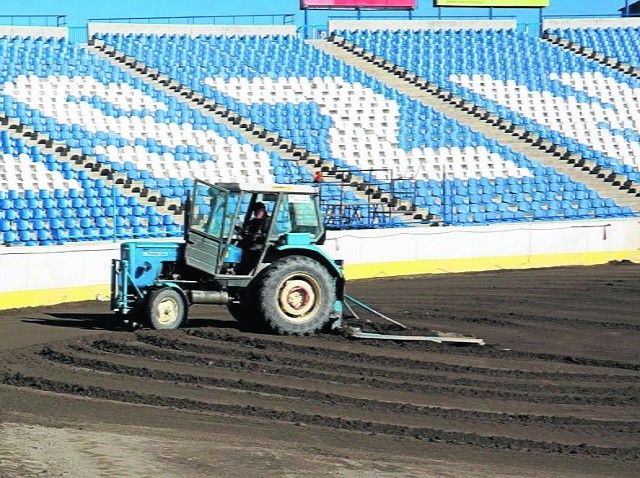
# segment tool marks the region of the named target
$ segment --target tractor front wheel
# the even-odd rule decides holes
[[[185,321],[187,314],[187,305],[183,297],[176,289],[165,287],[152,291],[149,295],[147,305],[147,312],[151,327],[156,330],[174,330],[179,328]]]
[[[269,328],[280,334],[303,335],[311,334],[319,331],[330,321],[330,317],[336,297],[334,281],[331,275],[323,265],[313,259],[303,256],[289,256],[276,261],[267,268],[261,281],[258,294],[261,317]]]

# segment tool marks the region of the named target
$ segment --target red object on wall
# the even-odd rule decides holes
[[[359,8],[368,9],[393,9],[414,10],[417,5],[417,0],[301,0],[300,5],[300,9],[355,9]]]

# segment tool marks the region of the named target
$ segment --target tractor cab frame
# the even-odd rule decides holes
[[[185,263],[215,276],[233,274],[240,284],[246,277],[251,278],[263,267],[272,261],[273,246],[292,245],[306,246],[324,243],[324,230],[317,199],[317,193],[313,187],[277,185],[243,185],[228,183],[213,185],[197,180],[189,203],[188,223],[185,228]],[[250,246],[261,254],[248,254],[247,241],[243,241],[250,225],[254,208],[260,202],[267,208],[263,236],[256,239],[261,243]]]

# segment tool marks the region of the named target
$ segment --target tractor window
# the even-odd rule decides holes
[[[291,222],[290,218],[289,207],[286,196],[284,196],[281,202],[276,215],[275,216],[275,223],[273,233],[277,236],[287,233],[291,231]]]
[[[321,232],[319,213],[316,203],[311,196],[291,194],[282,198],[279,209],[275,217],[276,221],[274,231],[277,236],[290,232],[295,233],[309,233],[316,238]]]
[[[190,228],[215,237],[221,237],[223,222],[225,214],[227,195],[224,191],[201,184],[197,184],[195,190],[193,209]]]
[[[315,237],[319,236],[322,232],[321,221],[316,201],[311,196],[301,195],[293,195],[289,197],[291,216],[292,228],[292,232],[299,233],[308,233]]]
[[[232,235],[236,226],[240,226],[242,224],[243,216],[243,211],[246,211],[247,205],[251,195],[236,193],[233,192],[229,194],[226,206],[226,213],[224,219],[224,226],[223,237],[227,238]],[[239,214],[236,218],[236,212],[238,210]]]

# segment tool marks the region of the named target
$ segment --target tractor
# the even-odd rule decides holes
[[[177,329],[187,323],[189,306],[193,304],[211,304],[226,305],[232,316],[247,329],[264,329],[283,335],[309,335],[329,327],[341,318],[344,298],[344,278],[341,261],[332,260],[319,246],[325,241],[325,231],[320,213],[317,188],[309,186],[221,183],[213,184],[197,179],[185,205],[184,240],[171,242],[140,240],[129,241],[121,244],[121,257],[112,261],[111,309],[127,323],[148,326],[154,329]],[[261,226],[256,227],[256,212],[262,208]]]

